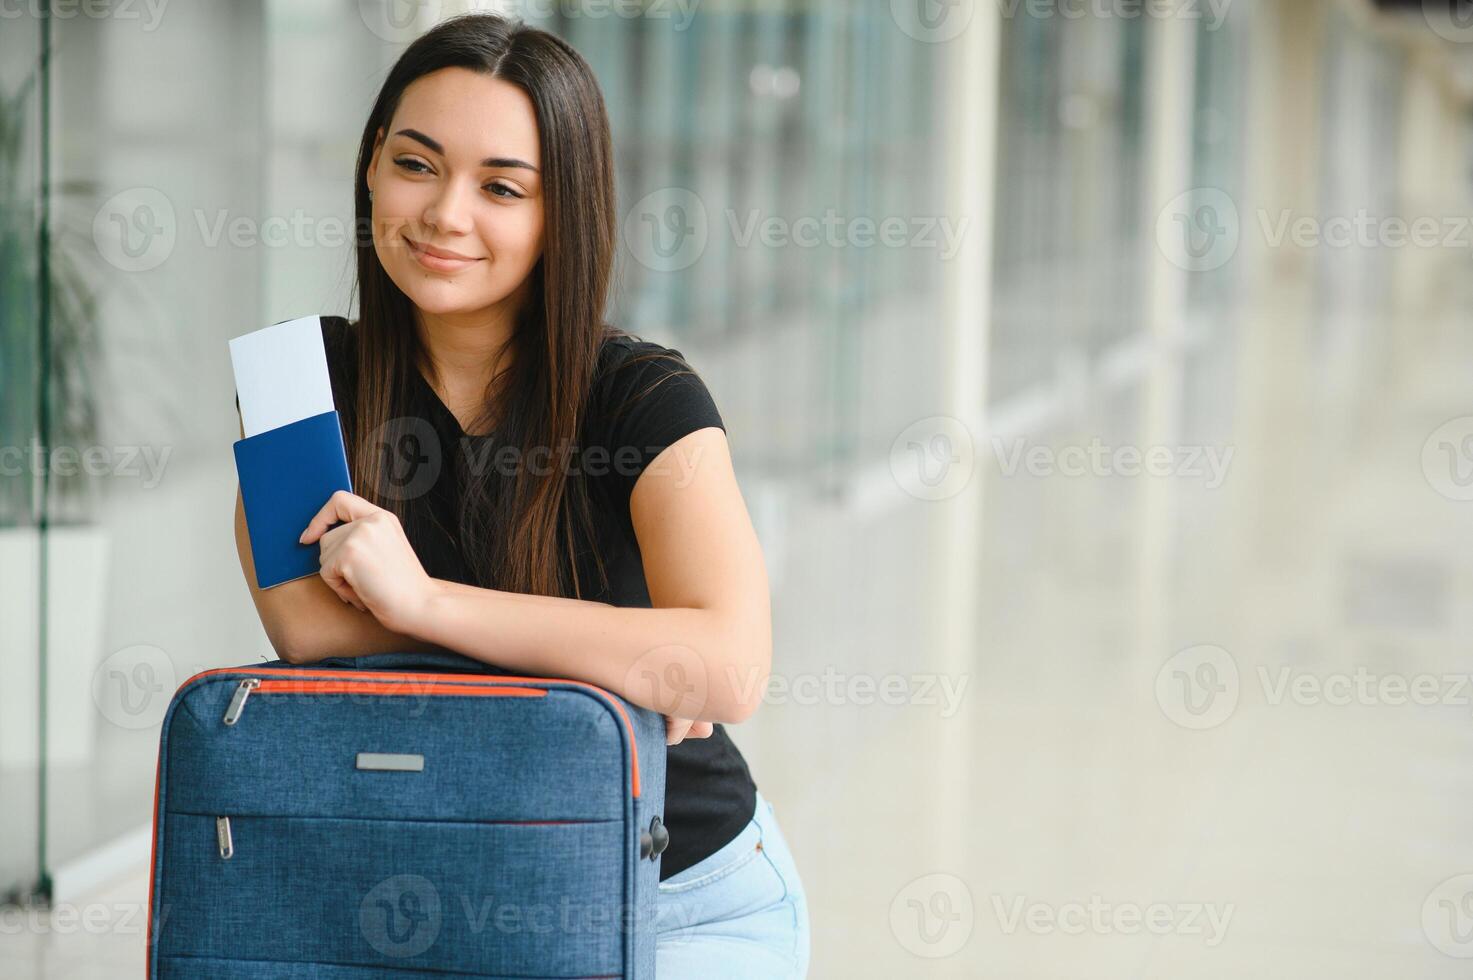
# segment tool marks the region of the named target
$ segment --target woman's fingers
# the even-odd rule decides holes
[[[686,736],[687,731],[691,728],[693,723],[689,720],[666,715],[667,731],[667,746],[676,745]]]
[[[679,718],[674,716],[666,715],[667,731],[667,745],[673,745],[677,744],[686,738],[706,738],[713,734],[713,726],[711,722]]]
[[[356,592],[350,584],[344,581],[342,590],[339,594],[343,597],[345,602],[354,606],[361,612],[367,612],[366,604],[358,597]]]
[[[355,529],[351,522],[333,528],[321,535],[319,542],[319,563],[321,567],[320,573],[323,579],[342,601],[364,612],[368,612],[366,606],[358,596],[352,585],[340,573],[337,566],[338,553],[341,546]]]
[[[332,524],[356,520],[382,509],[363,498],[345,490],[339,490],[334,493],[311,520],[299,538],[301,544],[311,544],[324,534]]]
[[[358,596],[352,585],[343,575],[338,565],[336,547],[331,547],[324,543],[319,559],[320,566],[319,575],[328,586],[342,601],[362,611],[367,612],[366,606]]]
[[[330,562],[324,561],[319,572],[321,578],[336,595],[345,603],[355,604],[356,595],[353,591],[351,586]]]

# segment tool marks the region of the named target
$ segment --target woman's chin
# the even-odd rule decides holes
[[[440,315],[467,312],[484,307],[490,303],[479,300],[479,293],[474,299],[469,295],[464,284],[450,279],[435,277],[424,277],[413,279],[406,285],[400,283],[400,287],[417,308],[425,312]]]
[[[479,309],[482,304],[467,303],[464,295],[448,295],[445,289],[420,287],[406,293],[415,306],[423,312],[442,316]]]

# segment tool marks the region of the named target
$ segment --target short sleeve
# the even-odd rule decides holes
[[[339,316],[322,316],[321,321],[325,355],[328,367],[335,408],[342,414],[351,409],[355,388],[355,367],[353,345],[355,338],[346,318]]]
[[[639,475],[667,448],[689,433],[708,427],[726,428],[708,387],[678,350],[640,341],[611,369],[604,394],[607,414],[606,445],[612,472],[627,491],[631,491]]]

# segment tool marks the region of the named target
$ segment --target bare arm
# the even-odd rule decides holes
[[[757,709],[769,677],[772,645],[767,577],[759,544],[735,479],[725,432],[715,427],[694,431],[667,448],[638,478],[631,497],[631,513],[653,608],[625,608],[585,600],[517,594],[431,579],[424,599],[393,622],[407,633],[487,662],[527,673],[583,679],[615,692],[633,703],[679,718],[735,724],[745,720]],[[332,517],[325,509],[313,522],[324,526]]]
[[[263,590],[258,588],[241,494],[238,487],[234,523],[239,560],[255,606],[269,640],[280,658],[289,662],[306,663],[337,656],[356,656],[369,653],[443,649],[427,642],[392,631],[383,626],[372,613],[360,611],[343,600],[317,575],[285,583]]]

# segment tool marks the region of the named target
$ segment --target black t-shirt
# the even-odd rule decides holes
[[[580,451],[588,460],[589,506],[608,583],[606,590],[591,561],[592,549],[580,549],[579,576],[585,598],[622,607],[652,607],[628,503],[637,476],[663,448],[696,429],[724,425],[707,388],[694,373],[680,373],[680,351],[625,336],[604,341],[587,409]],[[397,472],[407,480],[398,493],[405,509],[404,532],[430,577],[475,585],[458,544],[460,481],[467,466],[496,466],[497,433],[470,437],[416,368],[412,368],[406,403],[396,409],[397,424],[413,428],[417,435],[420,466]],[[707,739],[687,739],[667,750],[667,784],[664,821],[671,839],[661,859],[661,881],[704,859],[734,838],[755,813],[755,786],[744,759],[720,723]],[[356,390],[355,327],[341,316],[321,317],[335,404],[341,409],[354,405]],[[646,359],[620,369],[632,356],[654,353],[673,355]],[[604,447],[604,456],[586,456],[590,447]]]

